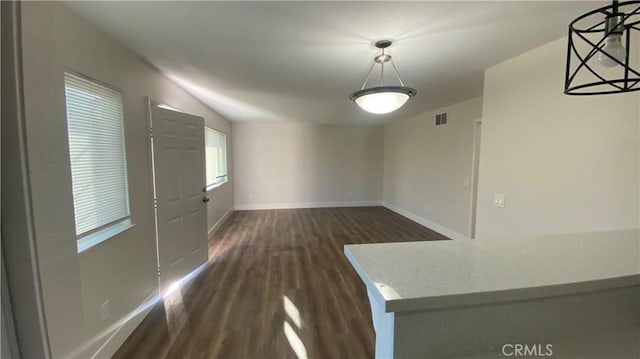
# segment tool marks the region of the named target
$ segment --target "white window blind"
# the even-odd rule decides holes
[[[129,218],[130,214],[128,192],[123,122],[122,93],[72,73],[65,73],[65,88],[68,134],[76,228],[76,234],[79,238],[109,227]]]
[[[227,156],[226,151],[226,136],[223,134],[209,128],[206,128],[205,138],[206,142],[206,176],[207,186],[210,186],[223,183],[227,181],[227,165],[226,160]]]

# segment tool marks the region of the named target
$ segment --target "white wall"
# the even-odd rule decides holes
[[[232,126],[120,45],[57,3],[24,2],[22,18],[26,122],[36,239],[45,312],[52,351],[55,357],[66,357],[96,337],[100,345],[109,326],[135,308],[157,290],[151,203],[151,178],[144,101],[145,95],[205,118],[207,125],[226,134],[235,155],[235,163],[228,161],[232,181],[211,192],[210,226],[232,207],[233,196],[237,207],[248,208],[295,205],[376,203],[382,199],[384,171],[384,200],[459,233],[466,233],[469,217],[467,180],[471,174],[472,121],[480,117],[480,99],[449,107],[449,124],[436,130],[432,126],[433,114],[388,124],[386,136],[381,126],[327,126],[292,123],[239,123]],[[478,215],[478,235],[484,237],[583,231],[638,227],[639,171],[638,94],[577,98],[561,95],[566,40],[560,40],[486,70]],[[123,89],[125,123],[132,216],[135,228],[78,256],[76,249],[66,129],[63,75],[65,66]],[[506,208],[500,210],[490,205],[494,191],[507,194]],[[104,322],[99,319],[101,303],[111,300],[112,318]]]
[[[33,232],[31,228],[31,202],[27,200],[29,191],[26,158],[26,142],[24,136],[25,125],[23,116],[21,71],[17,70],[20,63],[20,2],[0,2],[2,58],[1,63],[1,131],[1,176],[2,199],[1,208],[2,235],[1,241],[3,265],[2,290],[2,306],[3,316],[9,309],[14,319],[15,331],[19,343],[14,343],[16,350],[20,345],[20,354],[24,357],[46,357],[48,349],[44,314],[40,300],[39,274]],[[11,309],[6,305],[11,299]]]
[[[640,155],[638,93],[603,96],[571,97],[563,94],[564,71],[567,39],[563,38],[487,69],[485,73],[477,232],[479,238],[607,230],[639,227],[639,159]],[[495,192],[506,194],[506,208],[498,208],[491,205]]]
[[[85,358],[112,333],[106,329],[135,308],[157,291],[156,261],[152,204],[151,175],[145,101],[146,96],[203,117],[207,125],[232,137],[230,124],[168,80],[146,63],[58,3],[50,2],[23,2],[22,20],[24,81],[28,155],[36,239],[46,321],[52,353],[56,357],[66,357],[73,353]],[[125,131],[131,212],[134,228],[79,255],[76,249],[69,159],[66,128],[63,73],[67,67],[119,88],[123,91]],[[232,182],[213,190],[209,221],[214,222],[219,215],[232,207]],[[111,318],[105,321],[100,320],[100,305],[107,300],[111,301]]]
[[[470,224],[470,199],[473,150],[474,122],[482,117],[482,98],[477,98],[404,120],[393,121],[385,126],[384,177],[384,202],[390,208],[450,237],[468,237]],[[435,126],[435,114],[444,112],[448,113],[447,125]]]
[[[342,205],[380,204],[382,190],[383,162],[383,128],[379,126],[339,126],[308,124],[287,122],[253,123],[243,123],[233,122],[234,180],[235,209],[275,208]]]

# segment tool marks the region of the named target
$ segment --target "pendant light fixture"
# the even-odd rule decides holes
[[[376,42],[375,46],[382,50],[378,56],[374,57],[374,61],[360,90],[353,93],[349,96],[350,100],[354,101],[359,107],[368,112],[376,114],[383,114],[392,112],[403,106],[409,98],[413,97],[417,92],[415,89],[404,86],[397,69],[390,55],[385,53],[385,49],[393,43],[388,40],[381,40]],[[384,84],[384,64],[389,62],[398,80],[400,85],[391,86]],[[377,64],[380,65],[380,86],[365,88],[373,70]]]
[[[621,2],[614,0],[611,5],[594,10],[584,14],[572,21],[569,26],[569,32],[564,93],[570,95],[597,95],[630,92],[640,90],[640,68],[636,60],[635,66],[630,60],[630,54],[638,54],[638,39],[640,35],[640,1],[636,0],[632,1]]]

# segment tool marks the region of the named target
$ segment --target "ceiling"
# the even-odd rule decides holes
[[[582,13],[607,4],[602,2],[556,1],[382,2],[240,2],[110,2],[66,2],[68,7],[127,46],[197,98],[231,121],[306,121],[331,124],[380,123],[397,118],[404,118],[482,95],[484,69],[519,54],[566,35],[568,22]],[[373,44],[378,39],[391,39],[395,43],[386,51],[392,55],[406,85],[416,88],[419,93],[401,109],[391,114],[377,115],[365,113],[347,98],[350,93],[360,88],[377,50]]]

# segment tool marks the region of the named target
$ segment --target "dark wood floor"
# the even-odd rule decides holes
[[[209,249],[210,263],[196,278],[155,306],[151,312],[117,352],[115,358],[372,358],[374,354],[374,335],[366,289],[344,256],[342,246],[346,244],[447,239],[382,207],[336,208],[248,211],[234,212],[211,240]]]

